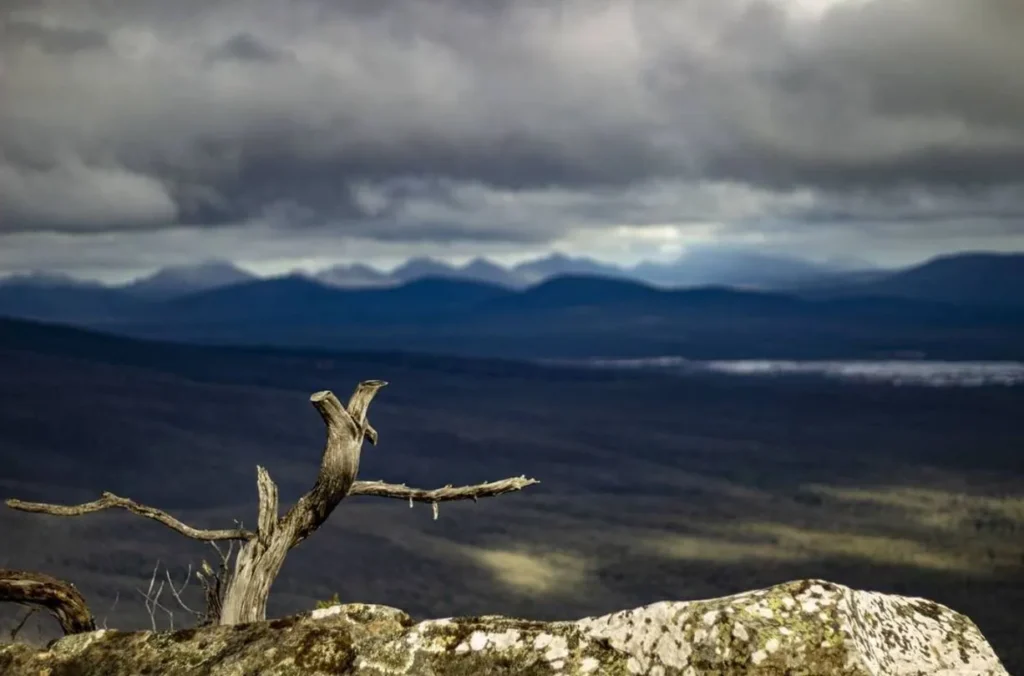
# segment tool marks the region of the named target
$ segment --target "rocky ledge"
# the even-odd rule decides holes
[[[140,674],[294,675],[329,674],[444,676],[511,675],[733,675],[880,676],[965,675],[1009,676],[975,624],[965,616],[929,600],[855,590],[825,581],[805,580],[712,600],[665,602],[572,622],[543,622],[492,616],[427,620],[416,623],[403,611],[385,606],[346,604],[265,622],[167,632],[98,631],[64,637],[41,650],[17,644],[0,647],[0,673],[12,675],[134,676]]]

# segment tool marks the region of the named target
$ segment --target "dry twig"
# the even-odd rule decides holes
[[[9,633],[11,642],[14,642],[21,631],[27,622],[29,618],[37,612],[37,608],[29,607],[28,611]]]
[[[115,594],[115,598],[110,608],[107,613],[104,617],[100,625],[101,629],[108,629],[107,621],[109,614],[113,612],[117,605],[119,600],[119,590]]]
[[[151,622],[152,631],[158,631],[156,616],[157,609],[167,612],[170,630],[174,630],[174,615],[172,611],[161,604],[159,600],[164,588],[164,582],[161,581],[154,592],[158,570],[160,564],[159,559],[154,568],[147,591],[144,592],[140,589],[135,590],[141,594],[145,600],[145,606]]]

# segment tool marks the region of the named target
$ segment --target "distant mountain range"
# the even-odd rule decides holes
[[[560,253],[505,267],[484,258],[477,258],[462,265],[454,265],[426,257],[413,258],[389,272],[359,263],[337,265],[311,273],[292,273],[338,288],[373,288],[397,286],[424,278],[445,278],[482,282],[514,289],[522,289],[558,276],[577,275],[628,279],[667,288],[714,285],[764,290],[790,288],[804,284],[817,285],[845,280],[852,274],[877,275],[878,271],[839,264],[817,264],[790,257],[763,254],[746,250],[717,247],[692,250],[671,262],[644,262],[631,266],[619,266],[584,257],[573,257]],[[213,260],[190,265],[171,266],[118,287],[135,297],[152,300],[169,298],[257,280],[257,276],[227,261]],[[77,280],[63,274],[31,273],[0,279],[0,286],[35,287],[101,287],[100,283]]]
[[[752,290],[781,291],[815,297],[876,295],[960,303],[1006,305],[1024,304],[1019,290],[1024,279],[1024,254],[966,253],[943,256],[903,270],[881,270],[858,262],[813,263],[793,257],[762,254],[749,249],[695,248],[672,262],[644,262],[628,267],[557,253],[506,268],[481,257],[462,265],[453,265],[427,257],[413,258],[388,273],[361,263],[337,265],[311,273],[291,273],[327,286],[349,289],[392,288],[422,279],[439,278],[480,282],[515,289],[523,289],[560,276],[584,276],[631,280],[662,288],[718,286]],[[113,288],[140,300],[164,300],[262,279],[228,261],[213,260],[191,265],[172,266],[120,286],[107,287],[97,282],[80,280],[66,275],[42,272],[0,278],[0,289],[78,295],[86,302],[90,292]]]
[[[965,253],[938,257],[920,265],[888,274],[864,279],[859,283],[835,288],[823,284],[819,292],[828,295],[870,295],[922,300],[934,300],[957,305],[978,305],[1002,307],[1024,307],[1024,254]]]
[[[757,289],[775,289],[826,280],[833,281],[846,278],[851,273],[871,274],[877,271],[838,264],[815,264],[795,258],[763,254],[745,250],[716,247],[692,250],[671,262],[644,262],[631,266],[618,266],[584,257],[572,257],[559,253],[506,268],[480,257],[458,267],[430,258],[412,258],[388,274],[360,264],[335,266],[311,275],[315,279],[334,286],[359,287],[396,285],[428,277],[440,277],[478,281],[514,288],[524,288],[558,276],[579,275],[629,279],[657,286],[674,287],[721,285]]]
[[[130,294],[143,298],[154,299],[164,299],[257,280],[259,278],[227,261],[213,260],[194,265],[186,265],[166,267],[149,276],[136,280],[126,285],[122,288]]]
[[[500,267],[482,261],[454,269],[428,260],[412,260],[391,274],[406,281],[381,280],[372,269],[351,268],[321,272],[374,283],[340,287],[301,273],[263,279],[221,263],[167,271],[119,288],[77,283],[51,277],[20,278],[0,283],[0,316],[73,324],[130,336],[200,343],[326,348],[407,350],[480,356],[553,357],[682,355],[697,358],[871,358],[906,355],[930,358],[1024,358],[1024,255],[966,254],[939,258],[909,269],[883,274],[833,273],[814,278],[777,277],[793,286],[773,291],[721,285],[672,288],[641,282],[587,259],[552,257],[504,271],[542,280],[531,285],[510,287]],[[554,274],[565,269],[583,270],[574,274]]]
[[[476,258],[463,265],[451,265],[441,261],[425,257],[412,258],[388,273],[362,264],[351,264],[334,266],[307,276],[328,285],[346,288],[358,288],[395,286],[426,278],[446,278],[482,282],[514,289],[527,287],[553,277],[570,274],[583,274],[614,277],[632,277],[645,281],[623,268],[586,258],[574,258],[561,254],[553,254],[547,257],[523,263],[507,268],[483,258]]]
[[[160,300],[256,280],[260,278],[227,261],[211,260],[192,265],[169,266],[154,273],[119,286],[108,286],[95,281],[83,280],[67,275],[57,273],[35,272],[0,278],[0,289],[14,289],[25,291],[32,289],[43,290],[59,290],[69,293],[80,292],[88,290],[105,291],[118,290],[126,296],[149,300]]]

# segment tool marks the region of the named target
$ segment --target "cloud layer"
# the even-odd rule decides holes
[[[807,233],[908,238],[1019,237],[1024,231],[1024,6],[1017,0],[804,0],[403,0],[387,3],[314,0],[179,0],[20,0],[5,2],[0,60],[0,238],[51,233],[88,234],[180,228],[254,228],[266,236],[314,241],[337,237],[387,242],[467,242],[539,245],[582,231],[619,227],[715,225],[722,236],[750,234],[797,238]]]

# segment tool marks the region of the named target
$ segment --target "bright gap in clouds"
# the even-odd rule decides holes
[[[777,4],[783,7],[792,15],[800,18],[809,19],[816,19],[828,11],[840,6],[851,6],[862,5],[873,0],[772,0]]]

